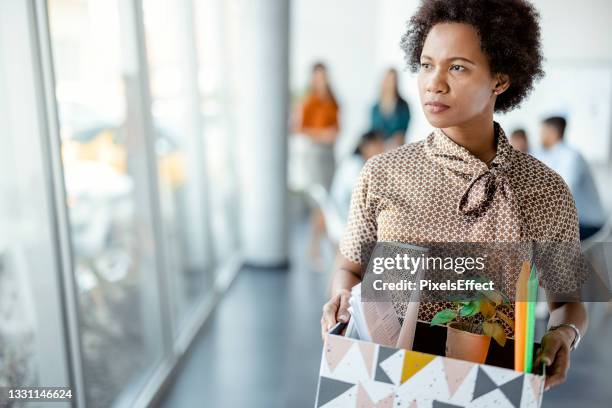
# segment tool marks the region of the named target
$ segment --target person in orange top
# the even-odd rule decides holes
[[[313,67],[310,85],[307,93],[296,112],[294,126],[294,131],[307,139],[304,157],[305,173],[308,178],[306,186],[320,185],[329,191],[333,179],[335,167],[334,146],[339,133],[339,107],[329,82],[326,65],[317,62]],[[320,262],[320,242],[325,232],[325,225],[322,211],[317,207],[312,214],[312,226],[313,232],[311,238],[309,253],[311,260],[317,266]]]

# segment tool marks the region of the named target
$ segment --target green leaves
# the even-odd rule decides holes
[[[482,327],[483,329],[483,333],[487,336],[492,337],[499,345],[503,347],[506,342],[506,336],[502,325],[496,322],[484,322]]]
[[[446,309],[439,312],[432,318],[431,325],[444,325],[453,321],[459,321],[464,323],[477,324],[479,330],[474,331],[493,338],[502,348],[506,342],[506,336],[503,324],[507,324],[510,328],[514,329],[514,321],[506,314],[500,310],[506,302],[504,294],[495,290],[488,291],[478,291],[477,298],[464,296],[451,299],[455,309]],[[482,315],[484,322],[480,323],[475,323],[469,319],[463,320],[461,318],[468,318],[476,315],[479,313]]]
[[[437,313],[436,314],[431,321],[431,325],[443,325],[453,320],[457,317],[457,312],[448,308]]]
[[[476,301],[471,301],[466,304],[463,305],[459,310],[459,315],[462,317],[469,317],[474,315],[480,311],[480,307],[481,301],[479,300],[474,300]]]

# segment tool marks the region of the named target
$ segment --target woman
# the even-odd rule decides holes
[[[371,116],[371,128],[376,131],[381,132],[384,138],[387,150],[403,145],[405,140],[405,134],[409,124],[410,118],[410,111],[407,102],[400,96],[398,88],[398,80],[397,71],[391,67],[387,72],[383,81],[379,99],[372,109]]]
[[[493,112],[506,112],[518,106],[532,88],[534,80],[543,75],[538,14],[530,4],[521,0],[431,0],[423,3],[411,20],[402,42],[410,67],[417,72],[420,99],[427,119],[435,129],[426,140],[407,145],[375,157],[367,162],[354,191],[348,225],[341,241],[332,287],[333,295],[323,308],[322,331],[338,322],[348,320],[347,308],[351,287],[360,282],[364,248],[378,241],[425,242],[544,242],[579,247],[577,215],[571,193],[558,175],[537,160],[512,148],[499,125],[493,121]],[[559,302],[549,296],[550,328],[542,339],[542,350],[536,362],[547,364],[546,389],[564,382],[569,366],[569,353],[587,327],[586,310],[580,302]],[[571,268],[560,264],[542,270],[541,280],[547,289],[567,283]],[[437,310],[419,310],[419,319],[429,320]],[[565,286],[568,292],[577,290],[578,283]],[[517,276],[503,276],[516,281]]]
[[[339,107],[329,82],[325,65],[317,62],[313,67],[311,81],[309,90],[297,112],[294,129],[295,132],[307,138],[308,142],[304,154],[305,172],[308,178],[307,185],[322,185],[328,192],[333,179],[335,166],[334,153],[334,145],[339,133]],[[318,208],[313,211],[311,222],[312,226],[312,232],[309,253],[309,257],[315,266],[320,270],[320,242],[325,232],[325,226],[322,211]]]

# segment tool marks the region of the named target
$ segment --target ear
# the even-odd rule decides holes
[[[508,75],[499,73],[494,75],[495,82],[495,86],[493,90],[494,95],[499,95],[507,90],[510,85],[510,79]]]

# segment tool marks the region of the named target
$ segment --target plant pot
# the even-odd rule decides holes
[[[467,331],[468,327],[462,323],[452,322],[447,327],[446,356],[449,357],[468,361],[481,364],[485,362],[488,353],[491,337]]]

